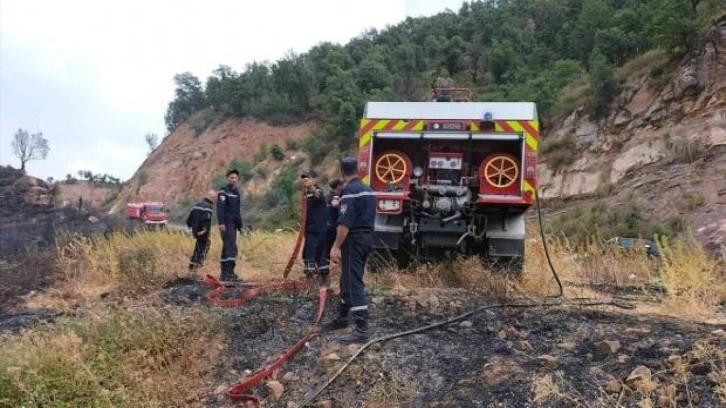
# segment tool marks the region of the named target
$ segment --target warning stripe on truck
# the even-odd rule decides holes
[[[360,174],[362,182],[366,184],[370,184],[369,172],[370,158],[370,145],[374,131],[424,131],[425,120],[368,119],[362,119],[360,123],[360,127],[358,136],[359,140],[359,162],[361,165]],[[539,136],[539,122],[535,120],[495,120],[495,131],[507,133],[521,133],[524,137],[527,150],[534,152],[538,152]],[[525,178],[523,188],[524,192],[532,191],[533,195],[535,190],[530,182]],[[475,132],[480,131],[479,121],[473,120],[470,124],[470,131]]]

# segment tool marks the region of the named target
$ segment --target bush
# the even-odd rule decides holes
[[[250,180],[254,177],[253,169],[253,165],[249,162],[245,160],[237,158],[234,158],[230,163],[230,168],[237,169],[240,174],[240,179],[242,182],[246,182]]]
[[[705,157],[706,153],[706,148],[700,140],[690,140],[679,138],[672,143],[672,152],[676,161],[684,163],[692,163]]]
[[[287,139],[285,143],[285,146],[286,150],[291,151],[295,151],[299,149],[299,145],[298,141],[291,139]]]
[[[320,164],[327,155],[327,150],[317,135],[311,133],[304,138],[302,142],[302,148],[307,154],[310,160],[311,165],[314,166]]]
[[[267,152],[268,150],[267,145],[263,143],[259,147],[258,151],[254,154],[253,158],[254,160],[254,164],[257,164],[263,161],[264,161],[267,156]]]
[[[567,166],[571,164],[576,160],[577,156],[575,137],[574,133],[569,133],[559,138],[551,137],[543,139],[540,148],[540,153],[545,156],[547,162],[553,170],[556,170]]]
[[[274,160],[280,161],[284,160],[285,156],[285,155],[280,146],[276,144],[273,144],[270,149],[270,151],[271,155]]]

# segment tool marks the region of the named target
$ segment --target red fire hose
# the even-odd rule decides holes
[[[221,307],[236,307],[241,306],[254,297],[266,292],[280,290],[299,292],[309,287],[307,280],[287,280],[290,271],[294,265],[300,250],[305,232],[305,222],[307,209],[306,203],[305,190],[303,187],[301,201],[301,218],[300,227],[296,243],[292,254],[284,271],[282,280],[273,280],[266,282],[245,282],[245,286],[249,288],[244,291],[240,297],[231,299],[221,299],[220,297],[227,289],[219,280],[207,274],[203,281],[213,289],[207,294],[208,301],[212,304]],[[315,321],[301,339],[270,364],[231,387],[227,392],[227,396],[234,401],[245,402],[251,402],[257,407],[262,406],[259,397],[246,393],[260,383],[278,369],[289,359],[301,350],[305,343],[315,336],[323,315],[328,291],[327,287],[320,287],[318,298],[318,307]]]

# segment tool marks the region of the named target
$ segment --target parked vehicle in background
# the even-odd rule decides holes
[[[638,238],[620,237],[614,237],[605,242],[608,245],[613,246],[624,250],[637,251],[641,251],[650,257],[659,257],[660,253],[657,244],[650,240]]]
[[[149,202],[145,203],[129,203],[126,207],[125,214],[132,219],[138,219],[148,226],[165,226],[168,221],[168,215],[163,203],[155,202]]]

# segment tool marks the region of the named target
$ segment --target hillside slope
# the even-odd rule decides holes
[[[623,80],[620,94],[611,105],[610,114],[600,121],[592,121],[584,106],[543,129],[539,171],[541,195],[547,200],[545,208],[552,231],[587,236],[600,232],[604,235],[650,235],[654,233],[677,235],[692,231],[713,255],[726,254],[726,22],[722,21],[701,37],[689,54],[678,63],[668,63],[663,54],[645,53]],[[254,164],[253,158],[262,145],[279,144],[284,150],[288,140],[298,141],[315,130],[314,122],[284,127],[275,127],[258,121],[233,119],[209,128],[197,136],[189,123],[181,124],[144,162],[134,178],[125,184],[115,207],[131,200],[160,200],[170,205],[181,203],[188,206],[214,184],[213,179],[223,173],[234,157]],[[265,167],[244,186],[247,193],[265,192],[284,163],[293,159],[300,160],[306,156],[295,150],[285,152],[285,160],[273,161],[268,153],[255,168]],[[659,58],[667,63],[650,61]]]
[[[583,214],[575,209],[583,204],[600,206],[622,214],[637,207],[637,217],[674,224],[677,233],[690,228],[711,253],[726,255],[726,20],[705,35],[687,57],[682,60],[675,71],[666,75],[670,80],[659,86],[654,86],[650,71],[630,77],[612,107],[608,119],[594,123],[580,108],[545,134],[539,170],[541,192],[544,198],[568,199],[557,211],[572,221]],[[579,228],[586,228],[590,225],[580,223]]]
[[[262,145],[270,146],[274,144],[284,147],[289,140],[298,141],[311,132],[315,125],[310,122],[291,126],[277,127],[253,120],[236,120],[232,119],[210,127],[196,137],[193,127],[186,123],[181,125],[167,137],[161,143],[142,164],[133,178],[125,183],[113,209],[117,211],[124,203],[137,200],[150,201],[160,201],[169,205],[200,197],[208,190],[220,187],[214,185],[213,178],[224,173],[233,159],[251,162]],[[258,175],[248,182],[245,189],[253,191],[264,187],[267,183],[267,178]]]

